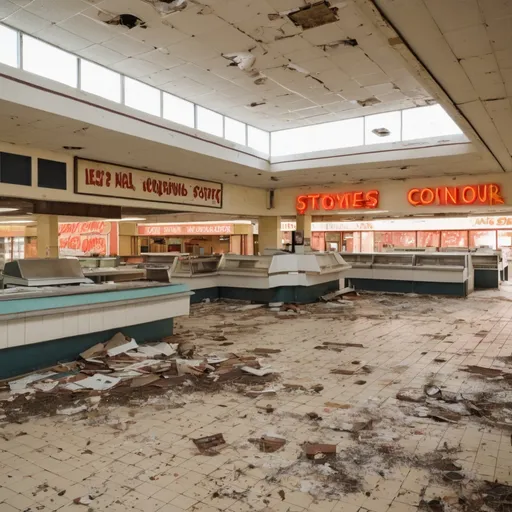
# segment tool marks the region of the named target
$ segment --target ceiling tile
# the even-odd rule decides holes
[[[168,69],[173,68],[177,66],[183,65],[185,62],[182,60],[172,56],[169,54],[167,49],[157,49],[143,54],[139,54],[138,58],[158,65],[164,69]]]
[[[175,72],[171,69],[165,69],[149,74],[145,76],[143,81],[151,85],[159,87],[172,81],[177,78]]]
[[[121,35],[115,38],[104,42],[102,45],[110,49],[129,57],[135,56],[141,54],[147,53],[153,49],[151,46],[135,40],[128,36],[124,35]]]
[[[233,53],[247,51],[255,47],[255,43],[253,39],[232,27],[228,25],[221,30],[212,31],[201,35],[196,38],[200,42],[210,46],[222,53]]]
[[[19,9],[20,9],[20,6],[7,0],[3,0],[0,4],[0,20],[2,20],[6,18],[14,13]]]
[[[129,31],[130,37],[157,48],[166,47],[184,40],[190,37],[189,35],[179,31],[166,24],[155,25],[155,24],[150,27],[145,29],[141,27],[135,27]]]
[[[135,58],[128,58],[114,64],[112,67],[115,70],[122,73],[135,78],[141,77],[155,73],[161,71],[161,67],[157,65],[147,61]]]
[[[488,20],[495,19],[497,18],[512,17],[512,3],[508,0],[480,0],[479,4],[482,11],[487,21]]]
[[[493,19],[487,21],[487,31],[491,40],[492,46],[495,51],[506,50],[510,51],[512,47],[512,17],[507,18]]]
[[[504,97],[506,94],[502,76],[498,67],[494,54],[489,54],[481,57],[474,57],[466,59],[462,59],[460,63],[481,99],[488,100],[488,99]]]
[[[62,21],[79,13],[88,7],[80,0],[34,0],[25,7],[26,10],[49,21],[56,22]]]
[[[477,25],[483,21],[477,0],[423,0],[432,16],[442,32],[448,32]],[[483,0],[486,2],[491,0]]]
[[[57,25],[53,25],[37,33],[38,37],[59,47],[70,51],[77,52],[94,44],[90,41],[67,31]]]
[[[456,57],[460,59],[488,54],[492,51],[487,33],[483,24],[479,24],[454,31],[445,33],[446,39]]]
[[[77,52],[81,56],[94,62],[108,66],[125,59],[126,57],[117,52],[116,52],[98,44],[95,44]]]
[[[188,8],[182,11],[175,13],[170,16],[166,17],[165,22],[172,27],[186,34],[196,36],[209,32],[213,32],[225,29],[229,26],[226,22],[222,20],[217,16],[213,14],[202,14],[203,9],[199,6],[195,6],[192,8]]]
[[[196,38],[191,38],[169,46],[167,48],[170,54],[183,60],[192,62],[194,63],[207,60],[212,59],[218,56],[218,52],[214,49],[203,43],[196,41]]]
[[[50,22],[23,9],[19,9],[4,20],[5,23],[26,33],[33,34],[50,26]]]
[[[341,28],[336,23],[331,23],[331,24],[320,26],[303,32],[302,37],[313,45],[316,46],[320,46],[325,45],[329,43],[339,41],[347,37]]]
[[[84,15],[76,15],[58,24],[60,27],[74,34],[97,43],[101,43],[110,39],[116,36],[117,32],[112,31],[110,26],[96,19],[93,19]]]

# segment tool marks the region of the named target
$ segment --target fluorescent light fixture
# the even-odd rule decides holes
[[[339,215],[355,215],[372,214],[385,213],[389,213],[389,211],[385,210],[363,210],[365,211],[357,210],[352,210],[348,211],[345,211],[336,213]]]
[[[0,224],[23,224],[34,223],[34,221],[32,220],[6,220],[4,221],[0,221]]]
[[[19,208],[7,208],[0,207],[0,213],[3,213],[15,211],[19,210]]]
[[[125,217],[127,218],[117,219],[105,219],[105,221],[112,222],[127,222],[142,221],[146,220],[145,218],[137,217]]]

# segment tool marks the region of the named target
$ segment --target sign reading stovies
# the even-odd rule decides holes
[[[110,164],[76,158],[75,163],[75,193],[90,195],[122,198],[216,208],[222,208],[223,191],[222,184],[197,179],[187,178],[156,172],[128,168]]]

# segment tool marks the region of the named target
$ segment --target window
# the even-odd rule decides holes
[[[243,145],[247,145],[246,138],[246,126],[244,123],[225,117],[225,138],[233,142]]]
[[[204,107],[197,106],[197,128],[202,131],[219,137],[223,137],[223,117],[222,115],[208,109],[202,108]]]
[[[361,146],[364,144],[364,139],[363,118],[352,119],[281,131],[272,132],[272,156],[282,156],[342,148]]]
[[[434,105],[432,106],[409,109],[402,111],[402,141],[425,138],[459,134],[463,133],[440,105]]]
[[[397,142],[401,140],[401,111],[396,111],[394,112],[385,113],[365,117],[365,144],[368,145],[386,143]]]
[[[118,73],[101,66],[85,60],[81,60],[81,89],[86,92],[91,93],[109,100],[121,103],[121,75]]]
[[[19,66],[18,65],[18,32],[9,28],[0,25],[0,63],[15,67]]]
[[[31,158],[32,157],[7,153],[0,153],[0,182],[2,183],[20,185],[31,186],[32,182],[31,175]]]
[[[43,159],[38,159],[38,187],[55,189],[66,190],[67,186],[66,163]]]
[[[26,35],[23,35],[23,69],[38,75],[61,83],[73,87],[77,87],[77,57],[64,51]]]
[[[187,126],[194,128],[194,104],[180,98],[164,92],[163,97],[163,117],[168,120]]]
[[[247,145],[252,148],[265,154],[269,154],[269,133],[265,131],[255,128],[249,125],[247,134],[248,136],[248,140]]]
[[[125,77],[125,105],[143,112],[160,117],[160,109],[161,91],[155,88],[133,79]]]

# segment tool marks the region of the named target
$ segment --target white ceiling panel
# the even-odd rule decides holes
[[[371,110],[358,104],[357,100],[378,96],[381,100],[380,110],[410,106],[412,98],[421,102],[431,98],[431,94],[412,78],[401,56],[380,32],[373,20],[362,11],[357,0],[332,1],[338,20],[318,27],[305,30],[288,19],[287,12],[306,5],[305,0],[217,0],[189,1],[184,10],[163,16],[150,2],[142,0],[36,0],[27,3],[17,0],[20,5],[4,0],[9,16],[7,22],[27,32],[34,32],[43,39],[104,65],[175,94],[202,103],[222,113],[229,114],[234,105],[242,107],[237,118],[262,128],[274,130],[318,122],[324,116],[340,119],[363,115]],[[250,69],[241,69],[222,55],[235,55],[248,51],[255,59]],[[138,16],[141,22],[133,28],[109,22],[124,14]],[[410,82],[395,83],[393,77],[399,70]],[[286,100],[286,93],[298,96],[293,109]],[[307,109],[298,116],[287,115],[297,109]],[[329,111],[324,111],[323,105],[329,105]]]
[[[14,13],[19,9],[20,9],[20,6],[7,0],[2,0],[2,2],[0,2],[0,20],[3,20]]]

